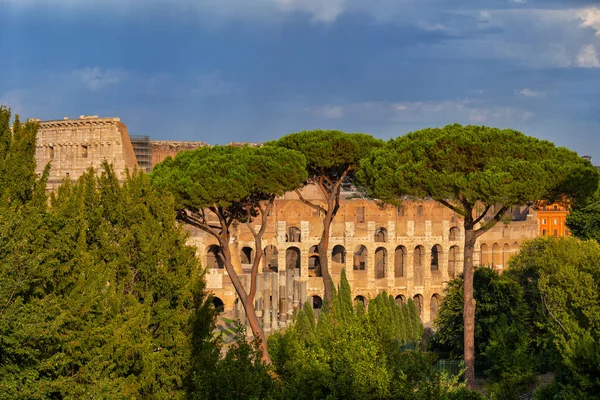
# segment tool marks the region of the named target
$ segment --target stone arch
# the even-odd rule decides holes
[[[220,313],[224,312],[225,308],[224,303],[219,297],[214,296],[212,299],[212,304],[217,312]]]
[[[301,230],[294,226],[292,226],[288,228],[286,238],[286,242],[301,242]]]
[[[423,260],[425,252],[425,250],[423,246],[420,245],[415,247],[413,257],[414,281],[414,286],[424,286],[424,264]]]
[[[493,268],[496,268],[502,264],[502,251],[500,246],[498,243],[494,243],[492,247],[492,262]]]
[[[512,253],[513,255],[517,255],[518,254],[520,250],[520,246],[518,242],[515,241],[512,246]]]
[[[314,246],[311,246],[309,250],[309,254],[318,254],[318,246],[316,245],[312,245]]]
[[[322,276],[321,273],[320,259],[318,255],[311,255],[308,260],[308,273],[309,277],[318,277]]]
[[[375,232],[374,237],[374,241],[377,242],[387,242],[388,238],[388,233],[386,228],[380,227]]]
[[[385,278],[386,274],[387,264],[387,250],[382,247],[378,247],[375,252],[375,278],[378,279]]]
[[[264,250],[263,260],[264,266],[272,271],[277,272],[278,270],[278,251],[276,247],[272,245],[267,245]]]
[[[459,238],[459,228],[454,226],[455,227],[451,227],[449,231],[449,241],[457,241]]]
[[[354,253],[353,262],[353,270],[359,271],[363,271],[366,270],[367,266],[367,259],[368,253],[367,249],[364,245],[360,245]]]
[[[344,264],[346,261],[346,251],[344,246],[340,245],[335,245],[332,251],[332,262]]]
[[[510,245],[507,243],[505,243],[503,247],[502,256],[503,260],[502,261],[503,268],[507,268],[508,264],[508,260],[510,259],[511,255]]]
[[[423,297],[421,294],[417,294],[413,296],[413,300],[417,309],[417,312],[420,318],[422,319],[423,309]]]
[[[406,299],[404,295],[400,294],[395,297],[395,301],[397,305],[402,306],[406,303]]]
[[[480,247],[480,265],[485,266],[490,265],[491,263],[489,251],[489,246],[488,248],[487,244],[483,243]]]
[[[318,310],[319,310],[322,308],[323,302],[322,298],[320,296],[316,295],[315,295],[313,296],[312,297],[312,303],[313,309]]]
[[[440,295],[436,293],[432,295],[430,302],[430,320],[432,323],[435,319],[439,310],[440,300]]]
[[[241,249],[240,254],[240,260],[241,264],[252,264],[254,261],[254,249],[251,248],[246,246]]]
[[[357,295],[354,299],[355,303],[356,303],[360,302],[365,308],[366,306],[366,299],[365,297],[361,295]]]
[[[456,277],[456,273],[460,266],[458,261],[459,259],[460,250],[458,246],[453,246],[449,248],[448,263],[448,275],[450,279],[454,279]]]
[[[441,262],[442,251],[442,247],[438,244],[437,244],[432,247],[431,252],[431,261],[430,265],[431,271],[439,271],[440,262]]]
[[[404,268],[406,264],[407,256],[407,250],[405,246],[400,245],[396,247],[394,257],[395,255],[394,262],[394,277],[404,277]]]
[[[224,269],[224,262],[221,247],[217,245],[210,245],[207,250],[207,267],[213,269]]]
[[[300,269],[301,263],[301,255],[300,250],[296,247],[289,247],[286,251],[286,269]]]

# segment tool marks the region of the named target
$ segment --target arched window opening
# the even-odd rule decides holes
[[[312,301],[313,309],[318,310],[319,310],[322,308],[323,302],[321,297],[316,295],[314,296],[312,296]]]
[[[385,228],[381,227],[375,231],[374,240],[376,242],[387,242],[388,236],[387,231]]]
[[[442,249],[440,245],[434,245],[431,250],[431,271],[438,271],[439,269],[440,257],[441,257]]]
[[[502,251],[500,246],[498,243],[494,243],[492,247],[492,258],[493,268],[501,268],[502,266]]]
[[[438,312],[440,303],[440,297],[438,294],[434,294],[431,298],[430,303],[430,322],[434,322]]]
[[[507,268],[508,266],[508,261],[511,256],[510,245],[507,243],[505,243],[503,247],[503,255],[502,253],[503,258],[502,265],[503,263],[503,268]]]
[[[404,276],[404,266],[406,265],[407,249],[403,246],[399,246],[395,248],[394,271],[394,276],[398,278]]]
[[[417,312],[420,318],[422,319],[423,307],[423,296],[420,294],[418,294],[413,297],[413,300],[417,309]]]
[[[401,295],[397,295],[395,298],[395,303],[399,306],[403,306],[405,303],[405,296]]]
[[[300,251],[297,247],[291,247],[286,250],[286,269],[300,269],[301,262],[300,255]]]
[[[320,277],[321,275],[321,271],[320,260],[318,256],[310,256],[308,262],[308,269],[309,277]]]
[[[489,249],[487,245],[482,243],[480,247],[481,251],[480,263],[482,266],[486,266],[491,264]]]
[[[375,256],[375,278],[380,279],[385,277],[387,266],[387,250],[382,247],[376,249]]]
[[[289,227],[287,233],[286,238],[286,242],[301,242],[301,231],[299,228],[295,227]]]
[[[366,270],[367,264],[367,251],[366,246],[362,245],[355,251],[354,255],[353,266],[353,270],[360,271],[362,271]]]
[[[457,227],[451,227],[449,231],[449,239],[450,241],[454,241],[458,240],[459,236],[459,228]]]
[[[254,251],[252,248],[248,247],[243,247],[240,253],[241,264],[252,264],[254,260]]]
[[[448,264],[448,275],[450,279],[454,279],[456,275],[456,272],[459,266],[458,264],[459,248],[458,246],[452,246],[449,251]]]
[[[423,262],[424,250],[425,250],[423,246],[418,246],[414,249],[413,260],[414,278],[414,282],[415,286],[424,286],[424,269]]]
[[[218,297],[213,297],[212,300],[212,304],[217,312],[220,313],[224,312],[224,304],[222,300]]]
[[[224,262],[220,246],[216,245],[211,245],[207,251],[207,267],[213,269],[224,269]]]
[[[345,246],[337,245],[333,247],[332,254],[332,261],[336,263],[340,263],[344,264],[346,261],[346,251],[344,247]]]
[[[278,270],[278,251],[276,247],[272,245],[270,245],[264,248],[263,262],[265,263],[266,267],[272,271],[277,272]]]
[[[360,303],[364,308],[366,305],[366,300],[364,296],[360,295],[356,296],[354,300],[355,302],[356,303]]]

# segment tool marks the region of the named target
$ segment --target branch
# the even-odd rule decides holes
[[[177,217],[182,220],[186,223],[192,226],[196,227],[213,236],[219,240],[220,234],[214,229],[215,227],[208,224],[202,221],[187,213],[187,210],[179,211]]]
[[[559,325],[565,333],[566,335],[570,336],[568,332],[564,327],[561,322],[557,319],[548,307],[545,300],[544,296],[540,294],[540,297],[542,301],[544,307],[549,314]]]
[[[465,216],[465,211],[455,206],[448,201],[441,199],[443,200],[438,200],[438,202],[455,212],[463,216]]]
[[[482,220],[485,216],[491,207],[491,205],[487,205],[485,209],[482,214],[473,221],[473,224],[476,224]]]
[[[503,206],[494,216],[493,218],[486,223],[480,228],[475,231],[474,230],[475,238],[476,238],[480,236],[484,233],[486,232],[493,227],[496,223],[500,221],[502,217],[508,210],[507,206]]]
[[[319,211],[320,212],[326,213],[326,210],[322,207],[311,202],[307,200],[305,200],[301,193],[299,189],[296,189],[295,192],[298,196],[301,202]]]

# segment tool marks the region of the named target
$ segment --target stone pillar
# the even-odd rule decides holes
[[[289,269],[285,271],[286,273],[286,286],[285,290],[286,294],[286,321],[291,321],[293,316],[294,311],[293,306],[294,308],[294,292],[293,287],[294,289],[294,271]]]
[[[270,332],[271,328],[271,303],[270,299],[271,295],[270,285],[271,281],[269,272],[263,272],[263,282],[264,280],[263,289],[263,328],[266,333]]]
[[[268,274],[271,276],[272,300],[272,329],[276,330],[278,328],[279,314],[279,303],[280,299],[279,294],[279,274],[276,272],[272,272]]]

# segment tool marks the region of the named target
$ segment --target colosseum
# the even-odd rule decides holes
[[[431,200],[407,201],[400,207],[380,204],[376,201],[362,198],[356,192],[345,192],[337,215],[332,224],[329,254],[330,267],[335,283],[339,282],[341,271],[345,269],[355,300],[363,302],[383,291],[393,295],[399,303],[414,298],[425,324],[431,323],[437,313],[445,283],[461,271],[464,236],[461,219],[447,208]],[[321,215],[301,202],[293,192],[276,200],[263,240],[265,253],[257,298],[257,311],[266,331],[285,326],[299,307],[309,299],[317,309],[322,305],[323,287],[316,248],[322,229]],[[48,162],[52,165],[48,189],[53,189],[65,178],[76,179],[89,167],[99,167],[103,160],[108,160],[120,176],[124,176],[125,170],[140,167],[148,171],[170,154],[207,145],[202,142],[151,141],[148,137],[130,137],[124,124],[117,118],[82,117],[75,120],[66,119],[40,122],[36,155],[39,173]],[[476,264],[490,265],[499,270],[505,268],[510,257],[518,252],[522,242],[538,236],[540,230],[536,210],[528,207],[513,209],[513,221],[509,224],[500,223],[478,239],[474,260]],[[214,294],[217,305],[243,319],[235,291],[218,256],[218,247],[214,238],[195,228],[190,228],[189,243],[195,245],[202,264],[208,267],[207,285]],[[255,251],[253,237],[245,226],[239,225],[233,234],[232,249],[236,270],[247,284]],[[305,198],[319,202],[319,192],[307,186],[303,194]]]

